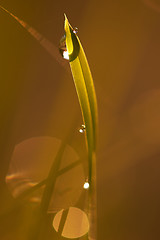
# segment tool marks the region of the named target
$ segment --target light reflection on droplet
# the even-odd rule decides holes
[[[84,189],[89,189],[90,186],[88,181],[86,181],[83,186]]]
[[[78,29],[79,28],[75,27],[74,26],[73,33],[77,34],[78,33]]]
[[[82,124],[79,130],[80,133],[84,133],[86,129],[85,125],[83,124]]]
[[[69,58],[68,51],[63,51],[63,58],[67,60],[69,60]]]

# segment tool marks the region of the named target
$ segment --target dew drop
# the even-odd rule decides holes
[[[69,60],[69,56],[67,51],[63,51],[63,58],[67,60]]]
[[[78,29],[79,28],[75,27],[74,26],[73,33],[77,34],[78,33]]]
[[[83,124],[82,124],[79,130],[80,133],[84,133],[86,129],[85,125]]]
[[[84,189],[89,189],[90,186],[88,181],[86,181],[83,186]]]

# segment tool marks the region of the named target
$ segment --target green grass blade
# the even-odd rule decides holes
[[[97,217],[96,204],[96,160],[95,151],[96,147],[97,129],[98,116],[97,111],[97,103],[95,91],[92,77],[88,63],[83,49],[79,39],[76,33],[69,23],[67,18],[65,15],[65,23],[66,41],[66,45],[69,57],[69,61],[74,81],[79,101],[82,113],[84,123],[86,127],[86,139],[88,151],[88,157],[89,167],[88,178],[90,186],[89,193],[90,193],[89,200],[89,218],[90,224],[89,239],[92,240],[96,239],[96,221]]]
[[[95,150],[96,146],[97,124],[97,104],[94,86],[92,77],[88,63],[83,49],[79,39],[73,28],[72,28],[67,19],[65,15],[65,21],[66,43],[67,49],[69,56],[69,60],[72,73],[81,108],[83,118],[85,126],[86,126],[86,135],[88,151],[90,157],[88,158],[92,158],[92,154]]]
[[[79,59],[81,66],[82,70],[83,68],[84,80],[85,82],[88,95],[89,102],[90,104],[90,108],[92,120],[93,133],[94,145],[94,151],[96,148],[97,130],[98,119],[97,108],[97,102],[96,97],[95,90],[91,73],[84,51],[82,47],[82,45],[80,45]]]

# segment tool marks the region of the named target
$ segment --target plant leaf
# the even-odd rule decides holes
[[[95,91],[92,77],[90,69],[83,49],[79,39],[77,35],[74,30],[69,23],[67,18],[65,15],[65,23],[66,41],[66,45],[69,56],[69,61],[73,77],[81,108],[83,118],[85,126],[86,126],[86,135],[87,145],[89,157],[89,161],[92,161],[92,155],[96,148],[97,128],[97,121],[98,116],[97,111],[97,103]],[[90,163],[90,166],[92,166],[92,163]]]
[[[88,179],[90,185],[89,192],[89,209],[88,213],[90,225],[90,228],[88,236],[90,240],[96,239],[96,221],[97,217],[96,190],[96,158],[95,154],[97,133],[97,124],[98,120],[97,107],[97,103],[95,91],[92,77],[90,69],[83,49],[79,39],[76,33],[69,23],[67,18],[65,14],[65,25],[66,41],[66,45],[69,57],[69,61],[74,81],[79,101],[82,113],[83,120],[86,128],[86,140],[88,152],[88,160],[89,164]]]

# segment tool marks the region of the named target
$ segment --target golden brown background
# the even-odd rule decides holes
[[[62,13],[66,13],[72,25],[79,28],[78,34],[84,47],[93,75],[97,95],[99,111],[99,136],[97,156],[98,220],[98,240],[160,240],[160,126],[160,0],[154,0],[98,0],[61,1],[47,0],[30,0],[26,1],[14,0],[1,0],[0,4],[32,26],[58,47],[59,41],[64,33],[63,27],[64,17]],[[38,136],[52,136],[63,140],[76,112],[78,115],[77,128],[81,122],[81,115],[72,78],[59,63],[46,52],[35,39],[12,18],[0,9],[0,167],[0,212],[7,208],[13,200],[7,188],[4,180],[15,145],[27,138]],[[19,229],[25,218],[25,213],[21,208],[0,219],[0,240],[18,239]],[[76,144],[77,152],[81,153],[81,145]],[[23,230],[19,238],[23,240]]]

